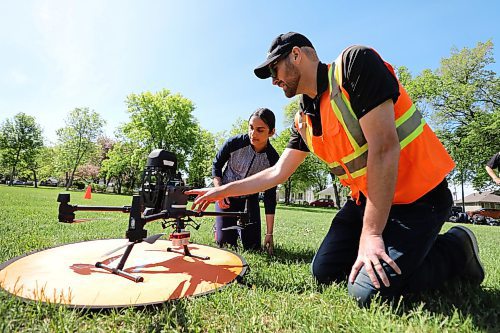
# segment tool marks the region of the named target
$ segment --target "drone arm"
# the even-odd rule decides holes
[[[131,212],[131,206],[83,206],[73,205],[69,204],[70,198],[70,193],[59,193],[57,201],[59,202],[59,214],[58,216],[59,222],[69,223],[73,223],[75,218],[74,211],[113,211],[127,213]]]
[[[190,210],[174,210],[170,211],[168,210],[164,210],[159,213],[150,215],[143,217],[143,221],[146,223],[158,220],[159,219],[168,219],[175,218],[194,217],[213,216],[232,217],[236,217],[244,219],[248,219],[248,213],[244,212],[213,212],[199,211],[201,212]]]

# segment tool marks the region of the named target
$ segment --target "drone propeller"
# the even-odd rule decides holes
[[[166,233],[159,233],[161,234],[156,234],[143,239],[141,240],[147,243],[152,244],[154,243]],[[104,256],[108,256],[119,250],[128,246],[134,243],[135,242],[127,242],[127,243],[116,248],[102,255]]]
[[[101,220],[111,220],[111,218],[78,218],[80,219],[75,219],[70,223],[80,223],[92,221]]]
[[[153,235],[143,239],[143,241],[148,243],[151,244],[155,243],[156,241],[164,235],[166,235],[166,233],[161,233],[159,234]]]
[[[245,226],[238,225],[222,228],[221,230],[225,231],[228,230],[244,230],[245,228],[246,227],[255,223],[246,223]]]

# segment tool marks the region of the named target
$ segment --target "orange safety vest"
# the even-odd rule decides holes
[[[344,186],[349,186],[351,190],[351,196],[358,201],[360,192],[368,198],[367,179],[367,170],[368,146],[356,116],[352,109],[348,93],[342,86],[342,53],[332,65],[328,65],[329,89],[320,96],[320,111],[322,130],[322,136],[313,136],[311,119],[300,110],[295,116],[295,126],[309,149],[329,166],[332,173],[336,175]],[[455,166],[453,161],[444,147],[418,111],[403,87],[398,80],[400,96],[394,106],[396,127],[401,149],[399,161],[397,182],[393,200],[393,204],[407,204],[415,201],[438,185]],[[391,65],[384,62],[389,71],[397,78]]]

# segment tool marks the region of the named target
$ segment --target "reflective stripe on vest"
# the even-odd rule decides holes
[[[333,72],[334,64],[329,69],[328,75],[329,77],[330,99],[332,108],[337,118],[344,129],[349,141],[353,148],[354,152],[342,158],[340,163],[338,162],[328,163],[332,173],[336,175],[341,179],[348,178],[345,168],[353,179],[366,173],[368,150],[367,143],[360,126],[359,121],[352,109],[349,100],[342,92]],[[402,149],[422,133],[425,122],[421,114],[412,103],[410,108],[395,120],[395,123],[401,149]],[[340,62],[335,63],[335,71],[342,73],[340,67]],[[307,134],[312,135],[312,133]]]

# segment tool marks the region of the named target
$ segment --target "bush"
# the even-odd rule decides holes
[[[77,188],[75,189],[81,190],[85,188],[86,187],[84,182],[80,181],[74,181],[72,184],[72,188]]]
[[[98,193],[104,193],[106,190],[106,185],[102,185],[93,183],[91,183],[91,188],[93,192]]]

